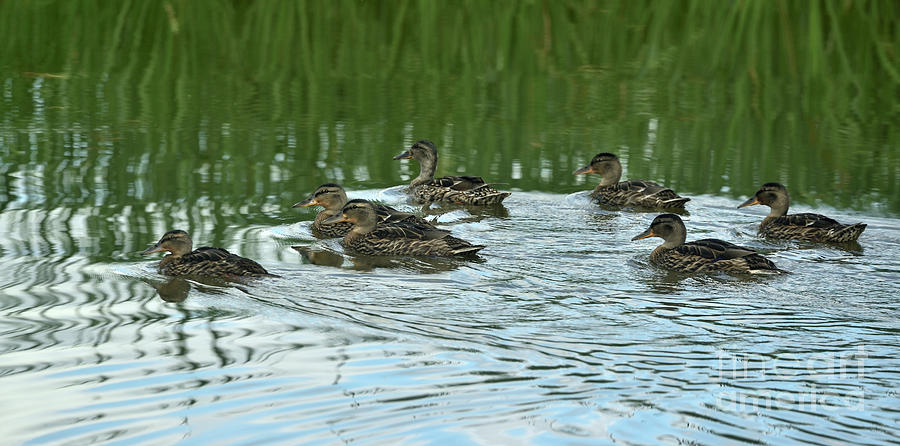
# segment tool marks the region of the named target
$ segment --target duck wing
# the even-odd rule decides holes
[[[413,213],[400,211],[390,206],[374,203],[373,204],[379,223],[387,223],[410,222],[421,225],[431,226],[426,220]]]
[[[810,227],[815,228],[829,229],[843,227],[844,225],[831,218],[820,214],[810,213],[797,213],[778,217],[773,220],[773,223],[778,225]]]
[[[608,186],[599,186],[589,195],[602,204],[609,204],[618,206],[631,205],[652,208],[684,208],[685,204],[689,199],[678,195],[671,189],[651,181],[630,179]]]
[[[400,239],[402,238],[416,240],[431,240],[442,239],[449,236],[450,232],[446,230],[436,228],[432,226],[417,224],[410,222],[399,222],[397,223],[379,224],[371,233],[373,237],[384,239]]]
[[[754,250],[736,245],[732,243],[716,239],[703,239],[685,243],[676,247],[675,250],[682,254],[698,256],[715,261],[734,259],[757,254]]]
[[[414,194],[415,198],[421,202],[448,202],[456,204],[481,205],[492,205],[501,203],[511,193],[499,191],[480,177],[466,176],[448,176],[431,180],[416,187]]]
[[[609,187],[624,191],[642,191],[648,189],[661,188],[666,189],[657,183],[651,181],[630,179],[626,181],[621,181]]]
[[[651,181],[639,180],[630,180],[618,183],[617,186],[624,188],[635,193],[633,200],[636,204],[646,205],[651,204],[663,207],[667,206],[678,207],[683,207],[685,202],[690,201],[690,198],[681,197],[671,189]]]
[[[212,247],[201,247],[183,256],[180,262],[188,268],[192,269],[194,273],[217,273],[241,275],[268,275],[269,273],[260,265],[254,261],[231,253],[224,249]]]
[[[444,176],[446,177],[436,178],[432,180],[431,185],[448,188],[459,191],[465,191],[474,190],[487,185],[483,178],[475,176]]]

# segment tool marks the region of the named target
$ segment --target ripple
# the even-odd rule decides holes
[[[705,209],[725,209],[728,200],[704,196],[689,222],[690,238],[719,237],[760,249],[794,274],[775,277],[677,274],[659,270],[646,260],[653,244],[631,243],[630,236],[643,230],[653,214],[598,211],[577,196],[518,192],[510,197],[507,215],[483,215],[455,208],[437,220],[458,235],[487,245],[481,262],[401,258],[370,260],[345,254],[338,240],[316,240],[308,234],[309,221],[243,227],[230,233],[226,243],[252,255],[282,277],[239,284],[172,281],[156,273],[153,261],[127,254],[102,262],[59,241],[59,233],[34,246],[10,238],[2,251],[7,268],[1,271],[0,378],[18,404],[1,430],[9,441],[28,444],[121,443],[472,443],[619,442],[627,444],[701,442],[819,444],[826,442],[890,444],[897,435],[896,383],[900,376],[896,351],[897,229],[876,220],[859,250],[758,240],[742,211],[723,211],[726,221],[716,221]],[[404,205],[399,194],[363,190],[356,194]]]

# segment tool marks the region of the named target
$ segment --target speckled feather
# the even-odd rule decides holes
[[[321,206],[325,209],[318,213],[311,227],[312,234],[318,238],[335,238],[344,237],[353,227],[352,223],[347,222],[327,223],[327,219],[340,215],[342,208],[348,202],[345,190],[340,185],[333,183],[327,183],[319,186],[310,197],[303,201],[295,204],[293,207]],[[387,205],[372,203],[379,222],[412,222],[427,226],[432,226],[429,222],[414,214],[400,211]]]
[[[677,271],[694,272],[719,271],[737,273],[783,273],[773,262],[749,248],[742,247],[728,242],[716,239],[703,239],[686,243],[686,228],[680,217],[674,214],[659,214],[653,221],[648,229],[631,240],[638,240],[650,237],[661,237],[665,242],[653,250],[650,255],[651,262],[660,266]]]
[[[511,193],[498,191],[480,177],[474,176],[449,176],[434,178],[438,157],[437,150],[432,142],[427,140],[420,140],[413,144],[410,149],[394,157],[394,159],[415,159],[420,165],[420,174],[411,181],[408,191],[413,198],[419,203],[442,202],[470,205],[493,205],[501,203]]]
[[[354,224],[348,222],[326,223],[327,219],[340,214],[340,211],[330,211],[326,209],[320,212],[316,217],[311,228],[313,235],[318,238],[338,238],[346,236],[352,228]],[[393,223],[408,222],[424,226],[435,227],[424,219],[414,214],[400,211],[392,207],[373,203],[373,204],[380,223]]]
[[[201,247],[191,252],[181,256],[167,255],[160,261],[159,270],[163,274],[175,276],[186,275],[196,275],[219,276],[223,275],[240,276],[264,276],[271,275],[260,265],[254,261],[231,253],[224,249],[211,247]]]
[[[811,213],[787,214],[790,204],[790,197],[785,186],[778,183],[765,183],[753,196],[738,207],[742,207],[754,205],[764,205],[770,207],[770,213],[761,223],[758,231],[761,236],[778,239],[808,240],[807,241],[842,243],[856,241],[868,225],[862,223],[848,224],[843,224],[824,215]]]
[[[457,204],[482,205],[500,204],[511,193],[498,191],[479,177],[469,176],[446,176],[448,177],[435,178],[428,182],[411,187],[414,198],[421,203],[432,202],[447,202]]]
[[[601,175],[601,183],[591,192],[590,197],[599,204],[613,206],[634,206],[647,208],[670,209],[683,209],[690,199],[677,195],[673,190],[651,181],[641,180],[635,180],[619,181],[622,174],[622,166],[617,156],[606,152],[595,155],[587,166],[576,170],[573,174],[596,174]]]
[[[727,272],[756,272],[767,271],[776,272],[780,271],[772,261],[750,249],[717,239],[702,239],[696,241],[688,242],[671,249],[658,246],[650,255],[651,262],[670,269],[687,272],[722,271]]]
[[[862,223],[848,224],[843,224],[823,215],[811,213],[801,213],[775,217],[768,217],[764,219],[759,228],[759,234],[764,237],[779,239],[790,239],[840,243],[845,242],[856,241],[868,225]]]
[[[686,202],[691,200],[689,198],[681,197],[672,190],[653,182],[640,180],[628,180],[608,186],[597,186],[590,195],[598,204],[618,206],[635,206],[653,208],[684,208]]]
[[[359,254],[372,255],[409,255],[442,256],[471,255],[485,247],[474,245],[464,240],[451,236],[448,231],[412,222],[386,223],[377,222],[372,203],[365,200],[350,200],[342,210],[342,220],[354,222],[354,227],[343,239],[344,247]]]
[[[446,231],[430,229],[415,225],[399,223],[400,224],[381,224],[369,232],[360,234],[352,232],[345,237],[344,245],[355,252],[368,255],[413,255],[436,256],[451,256],[473,254],[485,247],[474,245],[464,240],[452,236]]]

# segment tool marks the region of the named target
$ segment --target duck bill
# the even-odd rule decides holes
[[[141,252],[141,255],[146,255],[158,252],[162,252],[166,250],[158,244],[155,244],[155,245]]]
[[[756,196],[754,196],[749,199],[738,206],[737,208],[741,208],[753,205],[762,204],[757,200]]]
[[[292,208],[307,207],[308,207],[321,204],[314,198],[312,197],[309,198],[303,201],[296,203],[291,206]]]
[[[653,233],[652,228],[651,228],[632,238],[632,241],[634,241],[651,237],[652,237],[657,235]]]
[[[588,166],[583,167],[574,171],[573,174],[575,175],[586,174],[595,173],[592,166],[588,165]]]
[[[413,158],[409,150],[406,151],[393,157],[393,160],[409,159]]]
[[[348,222],[349,220],[343,215],[337,215],[322,221],[323,224],[331,224],[344,222]]]

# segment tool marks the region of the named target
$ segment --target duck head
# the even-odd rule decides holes
[[[305,200],[294,204],[292,208],[315,206],[316,205],[323,206],[326,210],[335,211],[340,211],[347,202],[347,198],[345,190],[339,185],[332,183],[327,183],[318,187],[312,195]]]
[[[678,215],[674,214],[659,214],[652,222],[649,228],[631,239],[633,241],[651,237],[658,237],[663,238],[664,242],[662,246],[671,248],[684,243],[686,239],[686,229],[684,223]]]
[[[344,222],[350,222],[363,231],[370,230],[375,227],[377,220],[376,212],[373,206],[369,201],[360,199],[355,199],[347,202],[342,209],[340,214],[328,219],[323,222],[328,224]]]
[[[177,257],[192,251],[192,241],[188,233],[182,230],[172,230],[165,233],[156,244],[141,252],[142,256],[158,252],[168,252]]]
[[[769,217],[776,217],[786,215],[790,204],[790,199],[786,188],[783,184],[773,182],[762,185],[755,195],[737,207],[740,208],[759,204],[771,207]]]
[[[621,177],[622,171],[621,164],[617,156],[611,153],[599,153],[593,157],[590,164],[574,171],[573,174],[577,175],[582,174],[599,174],[602,178],[600,185],[605,186],[616,184]]]
[[[413,144],[410,148],[404,152],[393,157],[394,160],[407,159],[414,159],[420,163],[420,173],[418,177],[411,182],[411,187],[432,179],[435,171],[438,157],[435,145],[430,140],[419,140]]]

